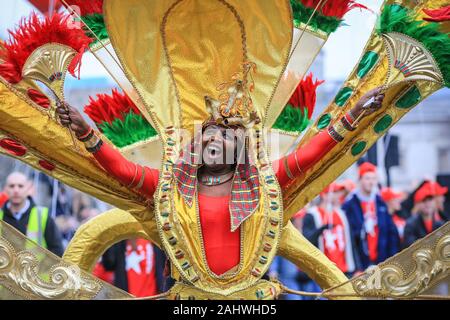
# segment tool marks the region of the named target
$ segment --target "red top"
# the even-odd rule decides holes
[[[240,258],[240,229],[231,233],[231,223],[229,209],[229,205],[230,195],[220,197],[216,197],[198,194],[199,203],[200,221],[206,257],[209,267],[215,274],[219,275],[224,273],[239,264]]]
[[[431,219],[428,219],[424,220],[424,222],[425,228],[427,232],[427,234],[428,234],[432,232],[433,230],[433,220]]]
[[[126,257],[126,267],[128,283],[128,292],[137,297],[146,297],[158,294],[155,266],[155,259],[153,246],[151,242],[145,239],[136,239],[135,242],[128,239],[125,253]]]
[[[372,262],[376,262],[378,255],[378,239],[379,233],[377,217],[375,200],[366,202],[361,200],[361,206],[363,211],[365,230],[366,230],[368,247],[369,257]]]
[[[406,220],[402,218],[395,214],[392,217],[392,219],[398,231],[399,235],[401,241],[403,241],[404,231],[404,229],[406,225]]]
[[[102,263],[98,262],[97,262],[93,269],[92,274],[96,277],[108,283],[113,284],[114,284],[114,272],[112,271],[107,271],[104,267]]]
[[[199,211],[204,241],[205,252],[210,269],[215,273],[220,275],[239,263],[239,251],[240,241],[238,229],[234,233],[230,232],[231,223],[228,204],[230,197],[209,197],[199,194]],[[135,164],[125,159],[122,154],[105,142],[94,156],[104,169],[124,185],[134,189],[138,186],[143,173],[145,171],[144,184],[137,190],[148,197],[152,197],[157,187],[159,174],[158,170]],[[288,185],[292,178],[300,176],[316,163],[338,143],[330,137],[326,129],[312,138],[309,142],[285,158],[279,159],[273,163],[275,173],[282,188]],[[290,178],[285,166],[286,161],[291,176]]]
[[[330,229],[325,229],[322,235],[323,243],[324,253],[330,260],[336,264],[341,271],[346,272],[348,271],[348,267],[346,261],[346,255],[345,251],[346,247],[344,225],[342,220],[338,213],[334,210],[331,214],[323,208],[319,207],[319,211],[323,224],[329,224],[334,226]]]

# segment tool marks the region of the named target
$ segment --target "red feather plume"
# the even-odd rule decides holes
[[[78,7],[80,11],[80,15],[82,16],[96,14],[103,14],[103,0],[65,0],[65,3],[70,6],[72,6],[75,11],[77,6]]]
[[[290,99],[288,103],[297,108],[307,108],[308,112],[308,119],[311,119],[314,109],[316,102],[316,90],[318,86],[324,82],[324,80],[317,80],[313,81],[312,77],[314,76],[311,72],[310,74],[303,79],[301,81],[295,90]]]
[[[26,61],[33,51],[39,47],[48,43],[58,43],[66,45],[73,48],[78,53],[69,67],[69,72],[74,76],[77,68],[81,67],[81,56],[88,48],[92,40],[86,36],[84,31],[75,24],[72,23],[71,16],[57,13],[51,16],[40,20],[36,13],[32,13],[28,19],[23,19],[15,31],[9,31],[10,37],[8,41],[3,44],[3,48],[0,48],[0,60],[4,60],[0,67],[0,75],[9,82],[14,84],[19,82],[22,78],[22,69]]]
[[[342,19],[345,14],[351,10],[357,8],[363,9],[370,10],[369,8],[352,0],[328,0],[319,5],[318,10],[325,16],[334,17],[340,19]],[[321,0],[300,0],[304,6],[315,9]]]
[[[136,114],[141,114],[139,110],[131,99],[124,93],[120,93],[114,88],[111,95],[105,94],[98,94],[95,99],[91,97],[89,99],[89,104],[85,106],[84,111],[97,125],[99,125],[104,122],[112,123],[116,119],[124,120],[124,116],[131,111]]]

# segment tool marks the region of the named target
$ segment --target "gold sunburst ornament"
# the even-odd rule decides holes
[[[16,30],[10,32],[10,39],[0,47],[0,55],[2,62],[0,66],[0,76],[16,88],[21,88],[26,90],[31,86],[39,98],[46,101],[45,106],[38,103],[28,94],[32,100],[50,112],[50,120],[57,121],[55,114],[51,114],[55,110],[56,102],[64,100],[64,82],[67,72],[76,77],[75,72],[80,70],[82,56],[92,41],[81,28],[81,24],[74,22],[72,16],[61,13],[55,13],[50,16],[42,17],[34,13],[26,19],[22,20]],[[32,82],[40,83],[49,89],[49,98],[37,87]],[[71,131],[73,145],[77,149],[74,136]],[[25,83],[29,83],[25,88]]]
[[[431,53],[418,41],[406,35],[396,32],[393,32],[382,35],[385,44],[389,61],[389,74],[386,80],[387,84],[392,86],[400,81],[408,81],[421,80],[443,83],[443,77]]]
[[[51,105],[50,112],[54,111],[52,117],[56,120],[56,102],[57,101],[64,101],[64,83],[68,68],[77,53],[75,50],[68,46],[56,43],[50,43],[45,45],[41,46],[34,50],[32,54],[28,58],[22,70],[22,76],[42,83],[55,95],[56,99]],[[73,144],[77,149],[76,139],[72,130],[69,128],[73,143]]]

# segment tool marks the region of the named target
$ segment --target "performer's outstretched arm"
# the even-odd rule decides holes
[[[64,106],[58,102],[57,110],[60,120],[63,125],[68,126],[74,131],[78,139],[84,143],[88,151],[92,153],[95,158],[106,171],[124,185],[141,193],[148,197],[152,197],[156,189],[159,175],[157,170],[142,166],[128,161],[117,149],[101,140],[99,136],[87,123],[76,109],[66,104]]]
[[[315,135],[309,142],[292,153],[278,160],[274,165],[277,170],[277,177],[279,182],[282,187],[287,185],[291,181],[300,176],[315,164],[337,144],[338,142],[330,136],[328,130],[325,130]]]
[[[363,106],[370,98],[374,97],[374,101],[370,113],[379,108],[384,98],[380,88],[376,88],[365,95],[361,99],[351,111],[347,113],[340,119],[326,129],[318,133],[307,143],[296,150],[292,153],[278,160],[274,165],[276,169],[277,177],[279,182],[282,187],[287,185],[296,178],[304,174],[309,169],[322,159],[328,152],[340,142],[344,140],[341,130],[354,131],[354,123],[363,110]]]
[[[157,187],[159,174],[158,170],[136,164],[127,160],[119,151],[107,143],[104,143],[102,140],[98,139],[99,146],[92,150],[95,158],[105,170],[130,189],[134,189],[148,197],[152,197]]]

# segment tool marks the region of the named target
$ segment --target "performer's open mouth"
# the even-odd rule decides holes
[[[216,143],[209,143],[206,148],[208,155],[209,158],[212,159],[218,158],[222,156],[222,146]]]

